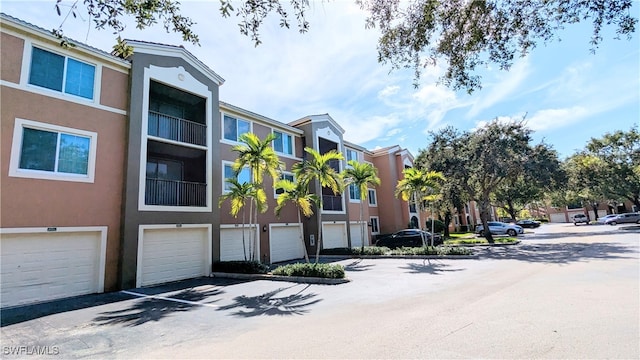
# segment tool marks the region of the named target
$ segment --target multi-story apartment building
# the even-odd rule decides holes
[[[49,31],[1,14],[1,107],[2,151],[0,217],[2,308],[70,296],[137,287],[208,275],[215,260],[243,260],[249,233],[255,240],[253,259],[269,263],[302,258],[305,247],[311,255],[316,250],[317,214],[299,223],[296,206],[286,206],[278,217],[273,213],[278,195],[270,178],[264,180],[270,211],[260,214],[253,229],[230,215],[230,203],[217,204],[220,196],[230,189],[225,179],[234,176],[230,166],[238,155],[232,149],[241,134],[250,131],[262,139],[272,132],[277,138],[272,144],[283,166],[281,177],[293,180],[292,166],[306,157],[305,146],[323,153],[334,149],[344,154],[345,160],[331,164],[338,172],[346,168],[348,159],[369,162],[378,168],[382,184],[369,190],[360,223],[361,194],[354,186],[337,195],[325,189],[311,189],[324,198],[322,211],[323,248],[361,246],[363,228],[365,245],[369,245],[373,235],[399,230],[418,220],[414,209],[393,195],[404,168],[412,166],[413,156],[399,146],[370,151],[344,140],[344,129],[328,114],[306,116],[287,124],[218,100],[223,78],[182,47],[139,41],[128,41],[135,51],[127,60],[79,43],[65,49]],[[240,182],[250,179],[248,170],[237,175]]]

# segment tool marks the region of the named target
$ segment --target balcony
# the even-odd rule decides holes
[[[325,211],[341,211],[343,210],[342,205],[342,196],[326,195],[322,195],[323,209]]]
[[[203,183],[184,181],[156,179],[146,178],[145,205],[178,206],[207,207],[207,184]]]
[[[154,111],[149,110],[148,125],[148,135],[176,141],[186,143],[203,146],[207,146],[206,125],[181,118],[171,116]]]

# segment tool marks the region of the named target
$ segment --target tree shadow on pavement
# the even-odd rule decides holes
[[[614,243],[596,242],[598,243],[536,243],[522,244],[518,246],[481,248],[477,248],[473,251],[478,255],[480,259],[497,259],[516,260],[537,263],[543,263],[566,264],[576,262],[592,260],[615,259],[630,259],[637,258],[637,250],[632,247]]]
[[[275,316],[303,315],[309,311],[307,307],[321,301],[321,299],[312,299],[318,295],[314,293],[302,293],[311,286],[306,284],[299,292],[289,295],[285,295],[277,296],[284,291],[298,285],[286,288],[281,288],[256,296],[245,296],[245,295],[234,297],[234,303],[224,306],[217,308],[222,311],[237,309],[232,315],[244,317],[252,317],[264,315]]]
[[[144,324],[151,321],[159,321],[172,313],[189,311],[196,308],[210,304],[218,300],[202,302],[204,300],[222,294],[222,290],[218,288],[200,289],[194,288],[190,288],[171,294],[163,296],[155,295],[147,295],[143,300],[137,301],[130,307],[111,311],[106,311],[95,317],[93,320],[97,325],[117,325],[136,326]]]
[[[376,265],[373,264],[369,264],[365,265],[361,264],[362,263],[362,259],[355,259],[355,260],[348,264],[344,266],[344,270],[346,271],[359,272],[369,270]]]
[[[409,271],[406,272],[417,274],[417,273],[426,274],[439,275],[445,272],[453,272],[465,270],[460,268],[449,268],[452,266],[450,264],[446,264],[438,261],[433,261],[430,259],[423,259],[422,264],[416,263],[409,263],[399,268],[404,269]]]

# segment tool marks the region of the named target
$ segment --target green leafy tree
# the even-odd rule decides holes
[[[371,186],[375,186],[380,185],[380,179],[377,174],[377,170],[371,163],[361,163],[351,159],[348,163],[348,167],[344,170],[342,175],[346,185],[355,185],[359,190],[361,199],[359,209],[359,221],[361,228],[362,252],[364,254],[364,241],[366,229],[363,219],[363,208],[368,195],[368,188]]]
[[[266,194],[263,187],[263,182],[265,175],[269,175],[273,179],[274,183],[279,179],[280,161],[271,144],[275,138],[275,134],[270,134],[263,140],[253,133],[243,133],[238,139],[240,144],[233,146],[231,150],[238,154],[238,158],[234,162],[232,167],[234,172],[238,173],[245,167],[249,168],[251,173],[251,180],[254,190],[250,207],[257,226],[258,222],[258,213],[264,213],[268,207]],[[252,239],[250,247],[257,247],[256,239]],[[249,223],[253,226],[251,215]]]
[[[608,199],[623,200],[629,200],[640,210],[640,133],[637,125],[626,131],[618,130],[604,135],[600,138],[591,138],[585,149],[579,156],[583,157],[583,161],[577,165],[582,165],[582,173],[589,178],[591,183],[597,183],[600,192]]]
[[[298,224],[302,224],[301,219],[301,213],[306,217],[311,217],[313,214],[313,205],[319,203],[320,201],[319,197],[315,194],[310,194],[307,185],[299,181],[294,183],[286,179],[276,182],[275,188],[284,190],[277,198],[277,205],[275,209],[276,216],[279,216],[282,209],[287,203],[292,203],[297,207]],[[305,261],[309,264],[309,259],[302,227],[300,227],[300,237],[304,250]]]
[[[395,68],[414,68],[416,85],[423,68],[441,61],[445,63],[446,70],[441,81],[454,89],[464,89],[471,92],[481,87],[481,78],[474,71],[495,63],[500,69],[509,70],[515,58],[525,56],[541,42],[546,43],[559,39],[558,33],[568,25],[590,21],[593,29],[590,44],[593,52],[601,42],[603,30],[609,27],[615,27],[616,38],[625,37],[629,39],[635,31],[638,19],[631,15],[633,0],[586,1],[582,0],[550,0],[546,1],[492,0],[473,1],[461,0],[415,0],[406,2],[383,0],[354,0],[369,14],[365,26],[378,28],[381,33],[378,43],[378,61],[390,64]],[[98,29],[108,28],[119,34],[125,27],[124,17],[132,16],[138,28],[143,29],[162,22],[166,30],[181,34],[184,40],[199,45],[198,37],[191,29],[194,22],[181,14],[180,3],[174,0],[133,1],[127,0],[84,0],[83,4],[89,17]],[[310,4],[309,0],[220,0],[219,12],[226,18],[234,13],[239,20],[239,30],[257,45],[261,43],[259,29],[270,14],[277,15],[281,27],[290,28],[290,13],[296,18],[299,31],[303,33],[310,28],[305,16]],[[65,15],[57,0],[56,11],[66,19],[71,13],[75,18],[82,10],[78,7],[79,0],[75,1]],[[131,51],[118,36],[118,44],[113,48],[124,56]],[[62,44],[69,44],[63,34],[63,24],[53,32],[62,39]]]
[[[332,162],[339,161],[344,159],[343,155],[334,150],[321,154],[315,150],[308,147],[304,149],[309,156],[301,162],[296,164],[292,168],[298,182],[307,187],[313,182],[315,187],[320,194],[322,193],[322,188],[327,188],[335,194],[341,193],[344,188],[344,184],[340,175],[331,165]],[[318,262],[320,250],[322,245],[322,220],[321,218],[323,203],[321,195],[319,197],[318,211],[316,211],[318,231],[318,240],[316,246],[316,263]]]
[[[525,127],[522,122],[501,123],[494,121],[472,132],[460,132],[451,127],[446,128],[431,134],[433,138],[427,149],[421,150],[421,156],[431,159],[430,168],[436,171],[441,171],[446,178],[456,182],[469,198],[478,204],[483,227],[488,230],[487,222],[490,218],[491,196],[506,180],[516,178],[522,174],[531,154],[530,140],[530,130]],[[493,242],[493,238],[489,231],[485,231],[485,237],[489,242]]]
[[[523,165],[523,170],[521,175],[508,178],[493,192],[493,201],[496,206],[505,210],[513,220],[517,219],[518,213],[524,209],[529,204],[535,201],[542,200],[546,193],[554,191],[564,186],[567,180],[566,173],[562,167],[556,151],[549,145],[543,143],[535,146],[530,149],[527,161]]]
[[[238,213],[242,210],[242,239],[245,262],[247,259],[247,253],[244,228],[245,228],[246,213],[245,208],[246,202],[250,200],[256,196],[256,190],[253,183],[241,183],[235,178],[229,178],[224,180],[231,185],[229,191],[221,195],[219,199],[219,208],[227,200],[229,200],[231,205],[231,209],[230,211],[231,215],[237,218]]]
[[[442,173],[434,171],[425,171],[415,168],[407,168],[403,170],[403,178],[399,180],[396,186],[395,195],[405,201],[413,201],[418,213],[418,222],[422,228],[421,214],[425,209],[425,202],[430,201],[435,201],[438,197],[439,190],[444,179]],[[422,236],[423,247],[427,245],[423,235]],[[431,239],[433,246],[433,235]]]

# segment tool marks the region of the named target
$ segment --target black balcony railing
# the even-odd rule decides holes
[[[206,125],[188,120],[170,116],[149,110],[148,127],[148,135],[155,136],[176,141],[192,144],[206,146],[207,142],[206,135]]]
[[[170,180],[152,179],[146,178],[145,205],[182,206],[204,207],[207,205],[206,200],[207,197],[206,184],[202,183],[183,181]]]
[[[328,211],[342,211],[342,197],[340,196],[326,195],[322,195],[323,206],[323,210]]]

